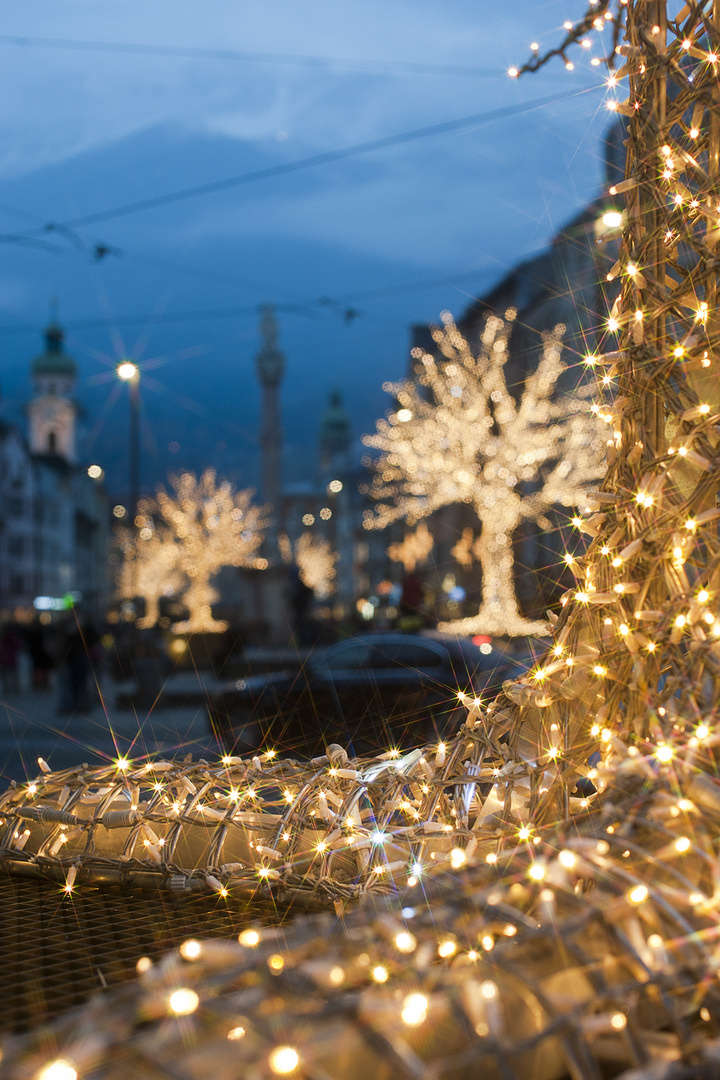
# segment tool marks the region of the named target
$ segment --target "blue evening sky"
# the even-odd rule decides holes
[[[171,468],[215,466],[241,483],[257,482],[258,389],[254,372],[258,304],[275,303],[288,367],[282,395],[288,478],[312,471],[317,427],[331,389],[341,388],[358,438],[387,407],[381,384],[405,373],[410,323],[435,320],[444,307],[458,314],[520,259],[544,246],[558,227],[600,189],[601,135],[607,124],[601,70],[588,64],[596,49],[576,50],[571,74],[559,63],[515,82],[504,76],[508,65],[525,60],[531,40],[548,47],[563,35],[562,22],[582,16],[584,0],[513,0],[502,5],[462,0],[210,0],[24,0],[4,5],[0,28],[0,312],[0,385],[5,415],[17,415],[30,390],[27,369],[54,296],[80,371],[78,395],[84,407],[84,456],[106,467],[111,488],[121,494],[127,482],[127,401],[113,374],[115,358],[129,353],[143,362],[143,481],[150,486]],[[44,224],[71,222],[137,201],[470,116],[480,119],[452,130],[132,213],[49,232]],[[529,102],[555,98],[539,109],[521,111]],[[99,261],[92,257],[98,243],[111,251]],[[481,117],[503,108],[511,113],[495,120]],[[114,48],[75,47],[95,41]]]

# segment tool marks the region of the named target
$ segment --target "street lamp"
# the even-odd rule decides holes
[[[130,408],[129,441],[129,521],[130,537],[135,538],[135,520],[138,508],[140,477],[140,399],[139,390],[140,374],[138,365],[130,360],[126,359],[119,362],[116,367],[116,374],[122,380],[128,383]],[[133,593],[136,593],[136,577],[137,569],[135,560],[132,561]]]
[[[140,398],[139,391],[140,373],[138,365],[129,360],[122,360],[116,367],[116,374],[122,380],[128,383],[130,408],[129,445],[129,478],[130,482],[129,507],[130,525],[134,526],[139,498],[140,474],[140,429],[139,425],[140,411]]]

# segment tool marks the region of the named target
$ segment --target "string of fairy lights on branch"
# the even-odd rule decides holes
[[[628,76],[631,92],[627,102],[610,101],[611,111],[629,116],[627,178],[610,193],[625,196],[628,223],[619,260],[607,276],[622,285],[608,322],[609,334],[621,334],[621,348],[588,358],[588,365],[617,381],[615,402],[598,407],[613,430],[610,471],[594,503],[595,514],[576,523],[593,541],[584,559],[568,559],[579,585],[565,596],[552,662],[534,673],[551,699],[574,681],[595,719],[581,737],[576,753],[581,757],[611,717],[623,736],[646,733],[653,722],[660,737],[666,713],[680,714],[689,705],[701,729],[715,702],[718,564],[715,494],[718,487],[717,450],[716,332],[713,219],[716,215],[717,171],[711,143],[717,138],[717,56],[705,5],[686,5],[672,25],[634,23],[635,30],[617,50],[627,62],[610,80],[613,88]],[[697,689],[710,678],[710,692]]]
[[[626,0],[618,4],[617,10],[613,13],[611,0],[592,0],[583,18],[576,22],[568,20],[563,24],[566,34],[559,45],[542,53],[537,42],[531,44],[531,58],[520,66],[511,66],[507,73],[512,79],[524,74],[535,72],[557,58],[562,60],[567,70],[574,71],[575,64],[570,55],[570,51],[575,44],[586,50],[593,49],[592,31],[603,34],[610,29],[612,43],[611,52],[607,56],[601,43],[602,56],[593,55],[589,61],[594,68],[604,63],[613,68],[615,61],[615,50],[620,40],[624,24]]]
[[[370,1073],[427,1080],[441,1076],[593,1080],[713,1077],[720,1051],[720,1003],[717,986],[720,796],[716,762],[720,740],[720,508],[720,405],[717,241],[720,234],[720,18],[712,0],[686,3],[671,22],[660,0],[627,3],[616,87],[627,79],[628,97],[613,110],[628,118],[626,177],[614,194],[624,196],[626,223],[614,278],[620,290],[604,342],[587,360],[603,391],[596,404],[610,436],[608,473],[574,524],[590,540],[586,554],[565,560],[576,581],[554,622],[552,646],[530,673],[489,704],[463,695],[461,727],[442,742],[353,760],[336,745],[311,762],[278,761],[271,749],[217,763],[119,761],[104,768],[49,772],[9,790],[0,801],[2,860],[8,871],[55,879],[69,902],[86,881],[215,893],[217,904],[254,897],[330,908],[283,930],[258,924],[243,931],[238,942],[189,941],[157,963],[140,957],[137,983],[6,1047],[2,1066],[10,1080],[112,1080],[121,1077],[291,1076],[350,1080]],[[609,401],[605,376],[618,387]]]

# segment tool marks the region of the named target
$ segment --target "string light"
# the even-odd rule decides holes
[[[180,988],[173,992],[170,996],[168,1003],[169,1011],[178,1016],[183,1016],[191,1014],[198,1008],[200,1001],[199,997],[195,991],[189,988]]]
[[[410,953],[414,951],[417,944],[416,939],[413,934],[406,931],[398,934],[395,939],[395,947],[402,953]]]
[[[242,932],[239,936],[239,943],[245,947],[254,948],[260,943],[260,934],[255,930],[250,929]]]
[[[71,1063],[64,1059],[57,1059],[41,1069],[37,1075],[37,1080],[78,1080],[78,1075],[77,1071]]]
[[[401,1014],[403,1022],[409,1026],[417,1026],[425,1022],[427,1017],[428,1001],[426,997],[420,993],[414,993],[407,996],[404,1000]]]
[[[281,1046],[273,1050],[269,1058],[269,1064],[272,1071],[278,1075],[287,1075],[296,1070],[300,1062],[299,1054],[293,1047],[287,1046]]]

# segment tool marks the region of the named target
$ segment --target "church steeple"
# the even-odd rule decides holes
[[[75,387],[77,371],[75,361],[64,350],[64,333],[54,317],[44,331],[45,350],[32,359],[30,371],[34,395],[28,406],[30,448],[33,453],[59,456],[71,464],[76,462],[76,423],[77,409],[72,397]]]
[[[77,371],[75,361],[63,351],[64,332],[57,322],[51,320],[44,332],[45,350],[33,358],[31,365],[31,376],[36,393],[50,392],[73,393]]]

